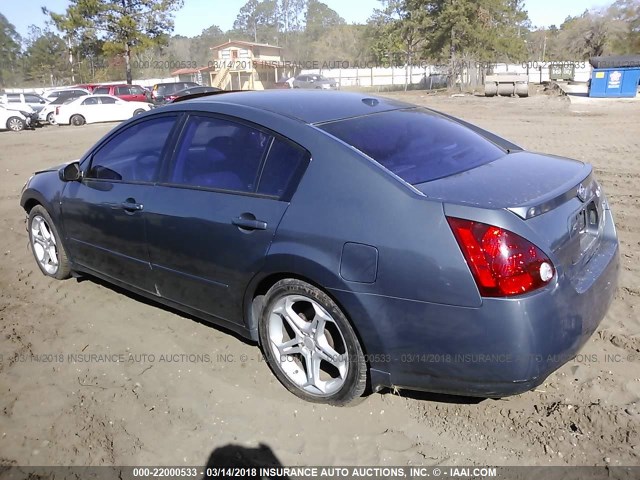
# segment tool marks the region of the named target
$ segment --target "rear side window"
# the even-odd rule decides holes
[[[114,104],[116,103],[116,99],[111,97],[100,97],[100,100],[102,104]]]
[[[258,189],[258,193],[275,196],[285,199],[289,199],[293,193],[301,176],[304,172],[309,161],[310,157],[309,153],[305,150],[286,141],[279,139],[274,139],[261,175]]]
[[[255,192],[260,166],[273,137],[268,134],[243,124],[219,118],[200,116],[191,116],[186,124],[178,150],[175,163],[170,174],[169,182],[173,184],[196,187],[226,190],[241,192]]]
[[[109,90],[111,90],[107,87],[98,87],[100,88],[95,88],[93,91],[94,94],[109,94]]]
[[[410,109],[386,112],[328,123],[319,127],[364,153],[407,182],[415,185],[462,172],[493,161],[507,153],[480,135],[454,121],[422,109]]]
[[[100,103],[98,99],[98,98],[93,97],[89,97],[84,100],[83,99],[82,105],[97,105]]]
[[[129,95],[130,93],[130,88],[128,87],[116,87],[115,92],[116,95]]]
[[[176,116],[164,116],[138,123],[127,128],[110,139],[93,155],[90,168],[86,175],[87,178],[113,181],[136,182],[151,182],[155,180],[157,171],[165,144],[176,121]]]

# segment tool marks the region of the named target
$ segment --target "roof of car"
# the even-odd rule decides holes
[[[275,89],[273,90],[233,92],[198,98],[182,102],[181,106],[194,105],[202,106],[212,103],[222,103],[246,106],[268,111],[312,124],[326,122],[341,119],[406,108],[414,108],[414,105],[387,98],[371,96],[363,93],[296,89],[292,90]]]

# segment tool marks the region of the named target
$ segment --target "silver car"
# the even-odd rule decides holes
[[[293,82],[293,88],[314,89],[327,89],[336,90],[338,85],[335,79],[328,78],[318,74],[304,74],[296,76]]]
[[[36,113],[43,109],[48,102],[41,96],[34,93],[8,93],[6,94],[0,95],[0,103],[7,104],[10,108],[15,107],[27,105],[32,108]]]

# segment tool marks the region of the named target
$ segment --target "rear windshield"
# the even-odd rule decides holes
[[[318,126],[322,129],[364,153],[408,183],[415,185],[462,172],[493,161],[505,155],[505,151],[480,135],[454,121],[424,109],[412,109],[391,111],[327,123]]]

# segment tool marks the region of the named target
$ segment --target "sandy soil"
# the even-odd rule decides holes
[[[213,450],[232,444],[252,449],[265,444],[282,464],[457,465],[639,465],[640,448],[640,200],[640,112],[635,104],[624,102],[570,105],[566,99],[538,95],[525,99],[428,96],[420,92],[394,95],[459,116],[534,150],[573,157],[593,163],[614,210],[622,247],[623,270],[617,298],[601,326],[576,360],[564,366],[536,390],[508,399],[475,401],[408,392],[375,394],[354,407],[340,409],[303,403],[286,391],[272,375],[256,347],[224,332],[92,280],[56,282],[41,275],[29,250],[19,196],[23,183],[34,170],[78,157],[114,125],[96,125],[77,128],[46,127],[36,131],[0,134],[0,464],[65,465],[205,464]],[[122,354],[125,362],[76,361],[69,355],[88,354]]]

